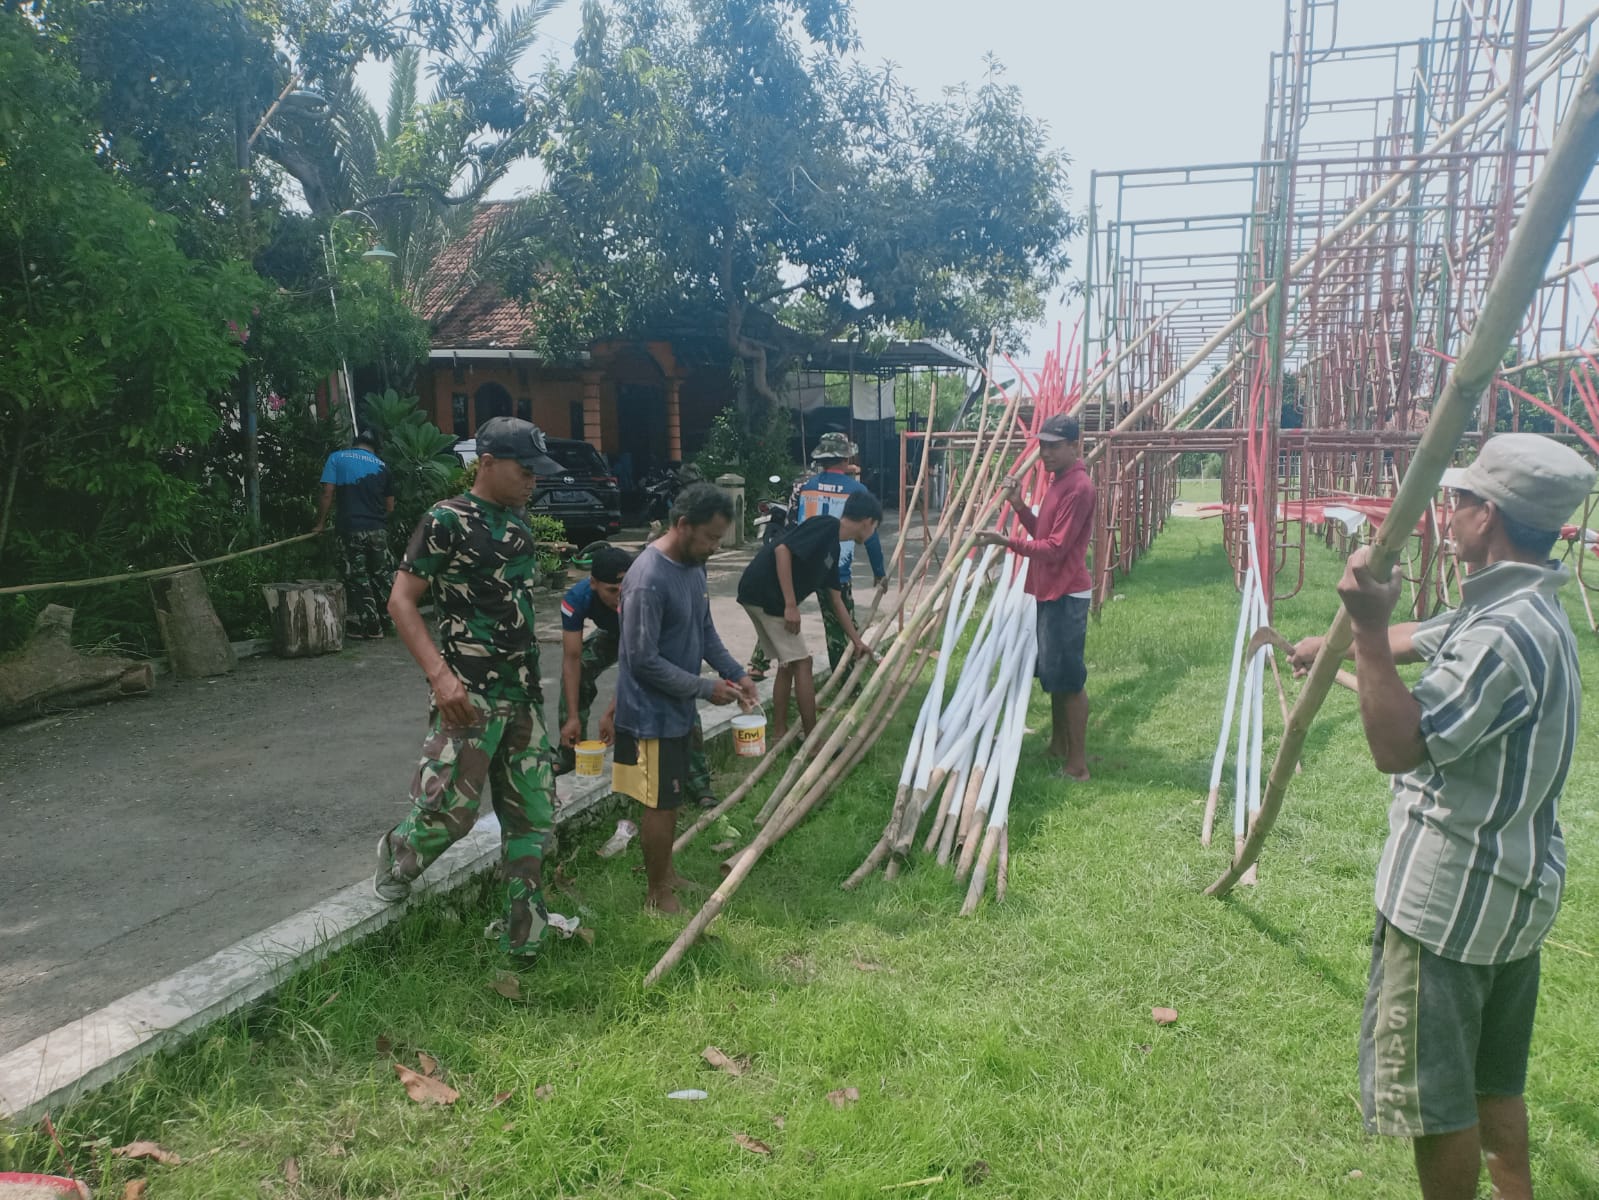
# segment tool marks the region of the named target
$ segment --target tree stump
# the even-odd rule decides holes
[[[150,585],[159,630],[174,676],[180,678],[196,678],[230,673],[237,661],[225,631],[210,602],[203,575],[198,569],[191,568],[153,580]]]
[[[346,608],[345,592],[341,582],[302,580],[261,585],[271,619],[274,653],[281,657],[305,657],[337,652],[342,649]]]
[[[71,647],[72,609],[50,604],[40,613],[28,643],[18,653],[0,663],[0,724],[24,720],[54,709],[75,707],[150,691],[153,687],[153,672],[150,663],[120,657],[82,654]]]

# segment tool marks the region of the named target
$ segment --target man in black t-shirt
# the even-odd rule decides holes
[[[778,665],[773,688],[773,741],[780,740],[786,734],[789,692],[792,684],[806,735],[815,727],[816,706],[811,654],[802,637],[799,603],[815,591],[823,604],[829,606],[858,654],[869,654],[840,595],[839,543],[864,543],[876,532],[882,513],[881,504],[871,493],[850,494],[840,517],[819,515],[802,522],[775,544],[762,547],[741,577],[737,598],[752,620],[761,650]]]

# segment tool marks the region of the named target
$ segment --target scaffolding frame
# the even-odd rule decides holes
[[[1221,454],[1226,545],[1240,584],[1248,561],[1248,523],[1283,598],[1302,585],[1307,529],[1295,507],[1322,498],[1393,495],[1492,276],[1592,49],[1595,13],[1572,16],[1564,0],[1436,0],[1430,27],[1411,40],[1345,46],[1338,36],[1342,0],[1285,0],[1282,46],[1271,54],[1259,159],[1095,172],[1090,177],[1081,378],[1181,302],[1182,307],[1082,401],[1081,413],[1102,505],[1093,543],[1096,608],[1154,540],[1174,492],[1180,454]],[[1515,340],[1510,365],[1547,370],[1547,402],[1574,420],[1585,421],[1567,374],[1593,336],[1596,294],[1585,268],[1599,257],[1599,192],[1589,188],[1561,240],[1549,273]],[[1447,601],[1449,580],[1435,518],[1417,530],[1409,561],[1418,616]],[[1535,407],[1495,388],[1484,395],[1476,437],[1545,420]],[[1259,462],[1275,463],[1274,480],[1250,487],[1250,437]],[[1130,416],[1178,375],[1185,383],[1135,418]]]

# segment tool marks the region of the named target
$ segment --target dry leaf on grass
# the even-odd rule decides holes
[[[712,845],[711,850],[716,853],[724,853],[735,848],[739,843],[733,840],[725,840]]]
[[[827,1099],[838,1109],[842,1109],[860,1100],[860,1094],[857,1088],[852,1086],[828,1092]]]
[[[873,961],[863,960],[858,958],[853,961],[853,966],[858,970],[864,972],[877,972],[883,969],[881,964]]]
[[[501,1106],[514,1095],[516,1089],[512,1089],[496,1093],[491,1104],[491,1109],[495,1109]]]
[[[319,1005],[319,1009],[324,1009],[336,1001],[341,994],[340,990],[335,990]]]
[[[514,1127],[514,1122],[508,1121],[502,1124],[501,1129],[502,1132],[510,1132]]]
[[[391,1038],[386,1035],[379,1035],[375,1040],[375,1051],[380,1056],[387,1056],[391,1054],[393,1049],[393,1042]]]
[[[429,1103],[444,1105],[453,1104],[459,1097],[459,1093],[440,1080],[419,1074],[400,1063],[394,1063],[394,1069],[410,1098],[415,1102],[421,1104]]]
[[[157,1143],[150,1141],[136,1141],[112,1150],[114,1156],[132,1159],[150,1159],[171,1166],[180,1166],[182,1161],[179,1155],[166,1149]]]
[[[753,1153],[764,1155],[772,1154],[772,1149],[767,1143],[743,1133],[734,1133],[733,1140],[736,1145]]]
[[[493,990],[501,996],[514,1001],[520,1001],[522,997],[519,977],[515,973],[505,972],[500,972],[489,986]]]
[[[782,1114],[774,1114],[771,1119],[774,1126],[780,1131],[784,1129],[786,1125],[786,1117]]]
[[[535,1098],[541,1101],[548,1101],[553,1095],[553,1086],[549,1084],[544,1084],[536,1087],[533,1094]]]
[[[732,1059],[715,1045],[708,1045],[702,1053],[702,1058],[710,1065],[734,1077],[742,1076],[749,1068],[749,1059]]]
[[[417,1056],[424,1075],[435,1078],[439,1077],[439,1065],[437,1060],[429,1054],[419,1051]]]
[[[594,931],[586,926],[580,926],[576,932],[576,936],[583,940],[587,945],[591,946],[594,944],[595,936]]]
[[[300,1170],[296,1158],[291,1156],[282,1161],[281,1172],[286,1182],[291,1185],[297,1185],[300,1180]]]
[[[122,1195],[122,1200],[143,1200],[147,1187],[147,1181],[141,1179],[128,1182],[125,1186]]]
[[[1178,1019],[1178,1014],[1175,1009],[1164,1007],[1156,1007],[1151,1010],[1152,1020],[1158,1025],[1169,1025],[1175,1023]]]

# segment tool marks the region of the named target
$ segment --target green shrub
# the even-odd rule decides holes
[[[746,433],[735,410],[727,407],[715,416],[704,448],[692,463],[708,482],[723,474],[732,473],[745,478],[748,494],[754,495],[764,491],[771,476],[778,475],[786,484],[803,472],[804,467],[790,456],[789,450],[794,432],[791,412],[775,407],[769,411],[766,421],[753,432]],[[747,518],[753,520],[755,510],[753,503],[746,507]]]
[[[395,495],[395,508],[389,524],[391,546],[397,556],[401,554],[415,526],[430,506],[462,490],[464,475],[458,458],[451,452],[455,438],[440,431],[424,414],[416,397],[399,395],[389,388],[382,394],[368,394],[362,405],[364,425],[380,438],[379,454],[391,470]]]

